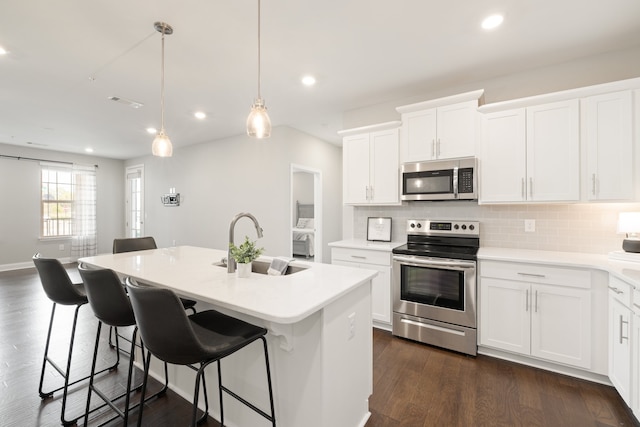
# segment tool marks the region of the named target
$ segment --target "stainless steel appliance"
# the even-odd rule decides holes
[[[402,200],[477,200],[478,196],[477,187],[477,159],[473,156],[463,158],[407,163],[401,165],[402,179]]]
[[[393,334],[402,337],[476,356],[477,351],[476,314],[476,262],[479,245],[479,221],[409,220],[407,224],[407,244],[393,249]]]

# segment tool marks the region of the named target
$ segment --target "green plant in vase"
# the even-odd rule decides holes
[[[256,242],[249,240],[249,236],[245,236],[245,240],[239,247],[232,243],[229,245],[231,257],[239,264],[246,264],[251,262],[255,260],[264,252],[264,248],[260,248],[256,247]]]

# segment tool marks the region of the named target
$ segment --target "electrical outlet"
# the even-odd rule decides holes
[[[60,251],[64,251],[65,249],[65,245],[63,244],[59,244],[59,249]]]
[[[355,337],[355,312],[348,316],[348,338],[349,340]]]
[[[524,226],[525,232],[535,232],[535,220],[531,219],[525,219],[524,222]]]

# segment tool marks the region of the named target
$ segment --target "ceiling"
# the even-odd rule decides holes
[[[124,159],[150,154],[153,137],[145,131],[146,127],[160,127],[160,81],[161,35],[154,30],[154,21],[168,22],[175,32],[165,38],[165,128],[175,148],[244,134],[246,117],[257,92],[257,0],[147,0],[125,1],[101,0],[3,0],[0,16],[0,45],[10,52],[0,58],[0,142],[83,154],[86,147],[92,147],[96,156]],[[633,47],[640,42],[640,0],[520,0],[396,0],[262,0],[262,94],[274,126],[286,125],[337,144],[343,112],[405,97],[443,81],[472,82],[591,55]],[[504,25],[490,32],[480,29],[480,22],[488,13],[504,13]],[[145,104],[137,109],[107,99],[112,95]],[[299,80],[308,72],[318,78],[315,87],[304,87]],[[192,114],[199,109],[207,114],[206,120],[197,120]]]

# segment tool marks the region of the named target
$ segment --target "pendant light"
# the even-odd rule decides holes
[[[260,0],[258,0],[258,96],[255,100],[252,106],[251,111],[247,119],[247,135],[260,139],[269,137],[271,133],[271,124],[264,101],[261,97],[260,90]]]
[[[154,28],[162,34],[162,46],[161,69],[161,128],[154,140],[152,146],[152,153],[154,156],[165,157],[172,157],[172,145],[169,137],[165,134],[164,125],[164,39],[165,35],[170,35],[174,32],[172,28],[169,24],[162,22],[154,22]]]

